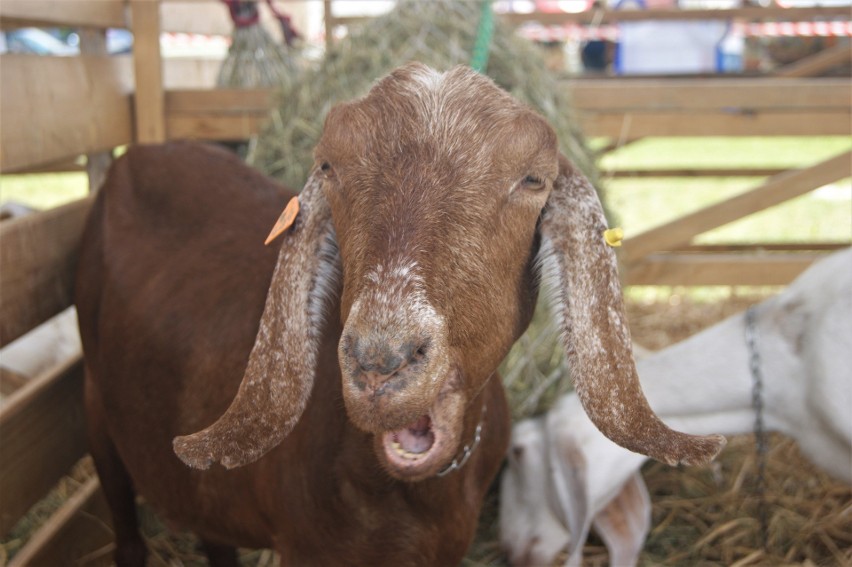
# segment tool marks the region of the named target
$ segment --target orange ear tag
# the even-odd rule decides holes
[[[298,197],[293,197],[289,202],[284,210],[281,214],[264,243],[266,245],[267,245],[293,225],[299,211],[299,204]]]

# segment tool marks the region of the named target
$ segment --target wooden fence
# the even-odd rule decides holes
[[[97,186],[116,146],[178,138],[231,141],[255,135],[267,116],[272,94],[265,90],[165,90],[159,40],[161,3],[155,0],[3,0],[0,4],[0,25],[80,26],[84,29],[81,56],[60,58],[19,55],[0,55],[3,80],[0,84],[0,168],[4,173],[48,168],[86,155],[92,186]],[[730,80],[628,80],[580,81],[564,86],[571,90],[587,134],[625,141],[649,136],[766,135],[822,136],[850,134],[850,87],[847,80],[803,78],[758,78]],[[762,245],[762,250],[691,245],[696,235],[850,175],[850,155],[846,153],[800,170],[686,172],[695,175],[772,175],[769,180],[751,191],[631,238],[624,246],[627,283],[703,284],[720,283],[787,283],[820,253],[841,244],[819,243],[806,246]],[[78,355],[20,387],[0,405],[0,537],[5,537],[13,526],[86,452],[82,405],[82,361]],[[78,241],[90,198],[78,202],[0,224],[0,345],[5,345],[71,304]],[[91,479],[43,525],[9,565],[66,565],[86,556],[88,564],[108,563],[111,535],[104,502],[96,479]],[[136,36],[130,77],[119,61],[104,52],[104,29],[129,28]],[[621,172],[615,175],[680,175],[682,171]]]

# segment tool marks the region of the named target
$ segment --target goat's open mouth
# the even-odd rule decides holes
[[[388,460],[398,467],[407,468],[419,466],[423,460],[428,460],[437,441],[436,432],[432,426],[432,418],[428,415],[424,415],[404,428],[394,431],[386,432],[382,437],[382,443]]]
[[[461,400],[454,395],[446,395],[439,398],[426,414],[419,416],[403,428],[384,432],[376,436],[377,451],[382,454],[385,466],[392,475],[402,480],[417,481],[437,475],[456,455],[462,422]]]

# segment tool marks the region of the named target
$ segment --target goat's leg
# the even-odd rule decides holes
[[[87,409],[87,427],[90,451],[111,513],[116,546],[114,556],[117,567],[145,567],[147,549],[139,529],[134,490],[131,479],[110,438],[103,418],[104,414],[100,398],[91,380],[87,375],[85,393],[85,402]]]
[[[208,558],[211,567],[239,567],[236,548],[232,546],[215,543],[207,540],[202,540],[202,546],[204,551]]]

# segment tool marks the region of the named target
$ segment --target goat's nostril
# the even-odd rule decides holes
[[[408,354],[408,361],[411,363],[415,363],[420,361],[427,356],[429,350],[430,342],[427,340],[420,343],[410,343],[406,351]]]

